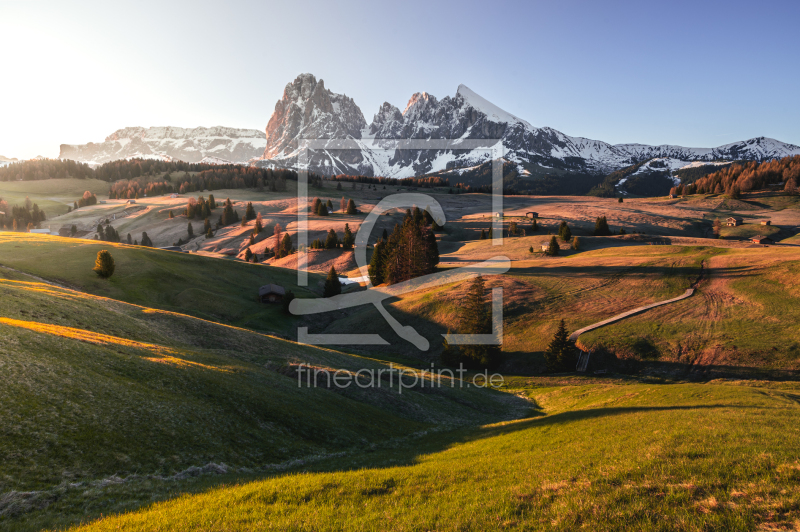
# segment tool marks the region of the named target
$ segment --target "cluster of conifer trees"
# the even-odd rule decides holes
[[[207,201],[203,196],[199,196],[197,199],[190,197],[187,201],[187,206],[183,214],[189,219],[194,219],[198,218],[203,220],[210,217],[212,213],[217,207],[213,194],[210,194]]]
[[[334,211],[334,206],[331,199],[324,201],[317,197],[315,197],[311,206],[311,213],[318,216],[327,216],[329,213]],[[352,215],[357,214],[359,212],[353,199],[346,200],[346,198],[342,197],[339,203],[340,212]]]
[[[800,183],[800,155],[797,155],[760,163],[752,162],[741,164],[734,164],[699,179],[695,183],[697,193],[724,193],[734,197],[743,192],[766,188],[770,185],[784,184],[784,190],[790,194],[795,194]]]
[[[334,229],[330,229],[324,242],[320,238],[316,239],[309,245],[310,249],[335,249],[340,247],[343,249],[352,249],[355,242],[355,237],[350,228],[348,223],[346,223],[343,233],[343,237],[339,239],[338,235]]]
[[[101,223],[100,225],[97,226],[95,239],[103,241],[118,243],[121,241],[120,235],[118,233],[110,224],[105,225],[105,229]]]
[[[607,222],[606,216],[601,216],[596,219],[595,227],[593,232],[594,236],[607,236],[612,234]]]
[[[25,181],[40,180],[58,178],[72,178],[85,179],[94,177],[94,171],[86,164],[70,160],[50,159],[35,159],[13,163],[0,168],[0,181]]]
[[[96,205],[98,201],[94,193],[89,191],[85,191],[82,197],[78,201],[73,203],[73,209],[77,209],[83,207],[94,205]]]
[[[435,236],[431,228],[433,218],[427,210],[423,212],[416,206],[413,211],[409,209],[406,213],[402,224],[397,224],[391,234],[378,241],[375,245],[369,268],[369,275],[371,283],[375,286],[385,283],[390,285],[434,272],[439,262],[439,252]]]
[[[280,224],[276,224],[273,231],[275,238],[275,243],[272,252],[274,257],[278,259],[285,257],[295,252],[290,235],[287,233],[283,233]]]
[[[449,186],[449,179],[438,176],[412,177],[398,179],[394,178],[365,176],[363,175],[349,175],[342,174],[338,175],[334,175],[329,178],[332,181],[379,185],[408,186],[425,188],[440,187],[445,187]]]
[[[21,231],[27,231],[38,226],[46,217],[44,211],[39,209],[38,204],[32,203],[30,199],[26,197],[24,204],[20,206],[15,205],[9,208],[8,203],[0,197],[0,227],[6,230]]]
[[[175,192],[175,188],[169,180],[170,176],[166,173],[164,181],[148,181],[146,177],[135,178],[130,180],[124,179],[113,183],[109,189],[109,199],[139,199],[146,196],[150,197],[173,193]]]

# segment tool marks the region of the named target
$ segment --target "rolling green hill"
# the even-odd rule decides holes
[[[15,269],[93,294],[131,303],[155,307],[262,331],[284,333],[294,319],[284,313],[280,305],[265,305],[258,302],[257,293],[260,286],[271,283],[282,285],[299,297],[316,297],[317,284],[324,278],[316,274],[309,274],[309,288],[296,286],[297,271],[136,246],[20,233],[0,232],[0,264]],[[116,262],[116,273],[110,280],[101,280],[91,269],[97,252],[109,248]]]
[[[359,453],[378,445],[395,445],[417,434],[518,416],[526,411],[528,403],[500,393],[473,387],[428,389],[422,383],[399,390],[396,381],[378,388],[329,388],[321,377],[319,387],[300,386],[292,368],[300,364],[349,372],[387,368],[382,362],[309,346],[168,311],[121,302],[36,281],[19,272],[0,267],[0,367],[3,373],[0,405],[0,527],[37,529],[43,523],[69,523],[88,515],[138,507],[141,490],[156,498],[191,488],[180,481],[205,470],[243,475],[283,468],[294,461],[316,460],[338,453]],[[110,503],[103,487],[120,484]]]
[[[109,189],[109,183],[94,179],[83,179],[67,178],[65,179],[53,179],[34,181],[0,181],[0,198],[4,199],[11,205],[22,205],[27,197],[45,211],[49,219],[64,214],[87,190],[97,194],[107,194]]]
[[[788,530],[800,526],[800,465],[798,451],[800,440],[800,397],[797,387],[694,384],[665,386],[640,384],[625,386],[592,385],[529,389],[529,393],[539,405],[544,416],[470,430],[445,450],[437,449],[433,438],[417,449],[376,454],[349,461],[321,462],[312,473],[286,474],[262,480],[227,485],[160,503],[130,514],[107,517],[78,530],[172,531],[209,530],[473,530]]]

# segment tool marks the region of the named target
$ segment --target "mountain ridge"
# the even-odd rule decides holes
[[[187,128],[164,126],[160,127],[127,127],[119,129],[107,136],[103,142],[78,145],[61,144],[59,158],[64,159],[71,159],[96,165],[114,160],[137,157],[148,158],[158,158],[167,160],[180,159],[189,162],[199,162],[205,158],[210,157],[242,164],[261,154],[266,146],[266,140],[260,130],[252,129],[232,128],[223,126]]]
[[[554,173],[604,174],[653,158],[669,158],[688,161],[741,160],[762,160],[800,154],[800,147],[766,137],[757,137],[712,148],[691,148],[667,144],[656,146],[636,143],[612,144],[603,141],[567,135],[551,127],[537,127],[495,105],[462,83],[454,95],[440,99],[427,92],[414,92],[403,111],[387,101],[381,105],[369,125],[356,132],[354,126],[347,130],[339,129],[338,135],[331,135],[332,129],[320,126],[342,119],[316,105],[319,114],[283,118],[282,143],[292,149],[278,149],[268,141],[268,147],[263,156],[253,163],[262,166],[298,166],[296,150],[301,140],[320,139],[353,139],[360,144],[361,150],[339,150],[335,154],[325,150],[309,150],[309,169],[324,174],[340,173],[408,177],[476,166],[488,162],[489,152],[457,150],[393,150],[396,141],[402,139],[469,139],[496,140],[501,143],[507,160],[518,165],[519,173],[531,176]],[[311,74],[302,74],[293,83],[324,84]],[[276,104],[276,111],[289,108],[285,98]],[[325,88],[326,94],[336,94]],[[294,104],[301,107],[295,98]]]
[[[424,91],[413,93],[403,111],[389,102],[382,103],[369,124],[355,101],[346,95],[333,92],[312,74],[304,73],[286,85],[264,131],[233,128],[128,127],[115,131],[102,142],[79,145],[61,144],[60,157],[96,164],[122,158],[151,157],[198,162],[207,158],[266,167],[298,168],[299,149],[303,141],[325,139],[348,140],[357,143],[358,149],[339,149],[332,145],[328,149],[308,150],[308,169],[323,174],[356,174],[401,178],[451,171],[485,164],[491,160],[491,150],[395,149],[397,140],[463,139],[480,140],[502,149],[504,159],[516,166],[518,175],[525,179],[534,179],[538,176],[603,175],[649,159],[664,158],[690,162],[749,160],[759,161],[800,154],[800,147],[762,136],[710,148],[692,148],[668,144],[654,146],[637,143],[611,144],[604,141],[569,135],[547,126],[538,127],[502,109],[463,84],[459,85],[454,95],[440,98]]]

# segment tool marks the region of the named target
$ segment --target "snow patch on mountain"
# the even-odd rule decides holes
[[[466,104],[483,113],[492,121],[502,123],[519,123],[529,128],[533,128],[529,123],[503,110],[482,97],[463,84],[460,84],[456,92],[456,97],[460,96]]]
[[[267,144],[265,135],[259,130],[231,128],[222,126],[189,128],[173,127],[129,127],[117,130],[100,143],[91,143],[80,145],[61,144],[59,159],[70,159],[95,165],[119,159],[145,158],[171,160],[176,159],[188,162],[200,162],[206,155],[237,163],[244,163],[262,154]]]

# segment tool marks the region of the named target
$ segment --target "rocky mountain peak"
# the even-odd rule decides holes
[[[266,129],[267,146],[261,159],[280,159],[288,156],[293,157],[299,146],[302,139],[334,139],[361,138],[361,132],[367,125],[361,111],[352,99],[343,94],[337,94],[327,89],[322,79],[318,80],[311,74],[301,74],[292,82],[286,85],[282,99],[278,101]],[[348,160],[354,164],[359,164],[360,154]],[[321,159],[322,164],[328,159]]]

